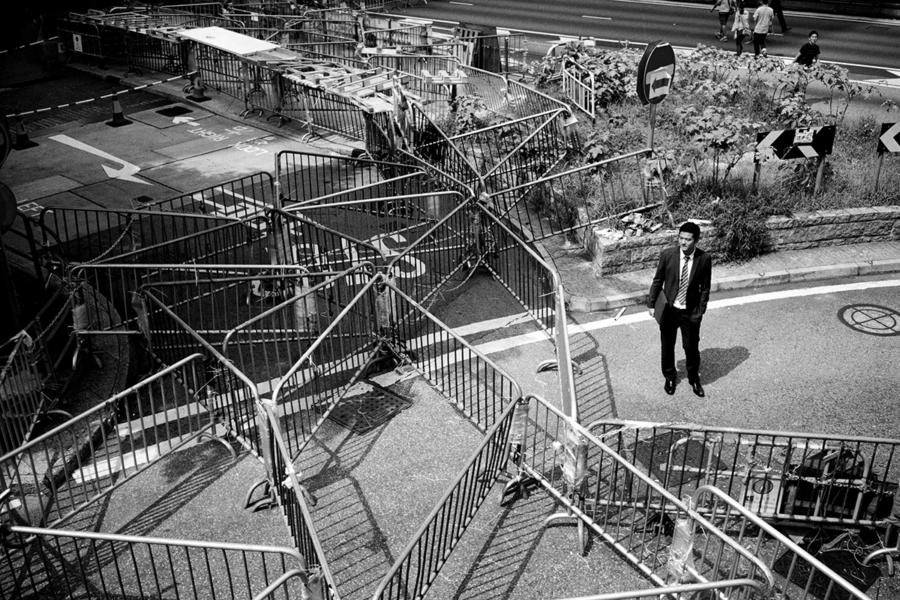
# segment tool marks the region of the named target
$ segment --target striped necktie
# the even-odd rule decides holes
[[[686,306],[686,299],[690,265],[690,256],[685,257],[685,258],[681,273],[678,292],[676,300],[676,303],[682,306]]]

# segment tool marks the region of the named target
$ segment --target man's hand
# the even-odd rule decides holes
[[[651,308],[647,310],[649,311],[648,312],[651,317],[655,319],[655,309]]]

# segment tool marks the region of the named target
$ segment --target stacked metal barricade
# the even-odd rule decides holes
[[[228,595],[339,598],[343,588],[316,522],[329,507],[317,507],[299,467],[328,420],[353,401],[358,385],[395,368],[421,377],[478,429],[481,440],[391,567],[377,576],[376,598],[424,597],[492,490],[511,503],[537,484],[560,503],[562,511],[548,521],[570,520],[578,529],[582,549],[593,530],[656,587],[638,595],[687,594],[711,589],[721,598],[802,597],[812,588],[822,600],[867,596],[772,526],[778,520],[853,526],[877,524],[899,481],[895,441],[818,437],[615,422],[581,423],[563,292],[557,275],[532,242],[555,235],[572,235],[617,215],[660,202],[661,189],[646,182],[639,167],[651,149],[572,168],[577,145],[570,133],[569,108],[507,77],[461,64],[449,53],[441,54],[425,28],[337,8],[271,3],[226,10],[215,3],[73,17],[68,47],[81,54],[189,76],[191,89],[206,88],[244,100],[244,117],[257,111],[365,141],[369,157],[352,158],[301,152],[279,152],[272,175],[262,173],[129,210],[48,209],[40,216],[45,252],[63,263],[78,348],[87,352],[101,340],[125,336],[160,365],[157,373],[46,433],[30,437],[33,420],[9,439],[13,449],[0,458],[0,505],[10,524],[0,569],[1,594],[67,597],[89,590],[148,598],[180,586],[202,597]],[[283,548],[73,531],[70,520],[182,447],[208,439],[237,441],[261,461],[266,477],[250,491],[283,513],[293,547]],[[553,346],[559,378],[558,398],[525,397],[513,379],[434,316],[479,268],[501,284]],[[27,385],[28,366],[16,367],[25,337],[16,340],[0,381],[14,385],[31,420],[45,410]],[[489,124],[457,132],[447,128],[464,95],[479,97]],[[244,54],[202,44],[192,27],[217,27],[243,37],[221,37],[252,49]],[[85,557],[81,571],[66,570],[74,556]]]

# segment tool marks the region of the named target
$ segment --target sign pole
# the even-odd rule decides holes
[[[650,125],[648,142],[648,146],[653,152],[654,146],[655,126],[656,120],[657,104],[653,103],[655,104],[650,104]]]
[[[874,181],[874,187],[872,191],[877,192],[879,187],[879,181],[884,159],[884,153],[880,153],[878,157],[875,174]]]
[[[820,191],[822,182],[824,177],[824,170],[826,157],[824,155],[820,155],[818,159],[818,167],[817,171],[815,187],[814,191],[814,195],[818,195]]]

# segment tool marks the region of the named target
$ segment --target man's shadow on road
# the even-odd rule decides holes
[[[728,374],[738,366],[749,358],[750,354],[747,348],[740,346],[728,348],[708,348],[701,350],[701,364],[700,371],[702,384],[708,384],[714,382]],[[685,360],[680,359],[676,368],[682,373],[686,373]]]

